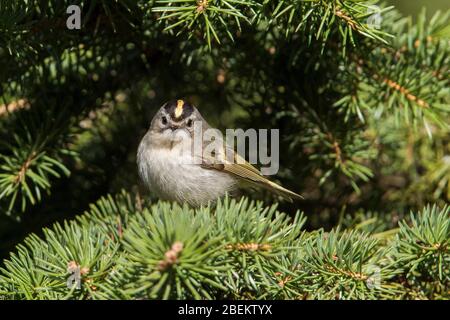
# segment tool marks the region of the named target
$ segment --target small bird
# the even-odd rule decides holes
[[[233,195],[239,187],[252,186],[257,186],[265,188],[282,196],[290,201],[303,198],[298,194],[286,189],[264,177],[259,170],[239,156],[235,151],[221,141],[223,147],[221,151],[209,154],[204,151],[206,143],[202,140],[200,153],[194,150],[194,127],[199,125],[204,133],[211,129],[196,107],[182,100],[173,100],[164,104],[152,119],[149,129],[141,141],[137,153],[137,162],[139,175],[147,187],[162,199],[190,205],[196,207],[213,203],[227,193]]]

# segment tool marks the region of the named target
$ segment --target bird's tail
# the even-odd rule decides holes
[[[265,184],[261,185],[270,191],[271,191],[277,194],[290,201],[291,202],[293,202],[293,200],[299,200],[304,199],[304,197],[277,184],[269,180],[268,180],[267,184]]]

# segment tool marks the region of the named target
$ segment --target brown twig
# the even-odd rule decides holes
[[[267,244],[249,243],[239,243],[235,244],[229,244],[224,247],[229,250],[248,251],[270,251],[271,249],[271,245]]]
[[[28,169],[31,165],[33,161],[36,156],[36,152],[32,152],[32,153],[24,163],[21,167],[17,175],[14,180],[14,184],[18,184],[23,181],[24,178]]]
[[[402,94],[409,100],[415,102],[421,107],[425,108],[429,108],[429,104],[425,101],[414,95],[406,88],[402,86],[396,82],[387,78],[386,78],[381,81],[385,83],[391,88],[395,90],[400,92]]]

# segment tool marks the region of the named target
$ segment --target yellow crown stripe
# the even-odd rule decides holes
[[[182,115],[183,111],[183,109],[184,101],[182,100],[177,100],[177,106],[175,110],[175,117],[178,118]]]

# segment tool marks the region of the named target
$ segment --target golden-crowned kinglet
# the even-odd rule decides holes
[[[153,118],[148,131],[143,138],[138,148],[137,159],[139,174],[147,187],[162,199],[181,203],[185,202],[195,207],[213,202],[227,193],[232,193],[238,188],[246,185],[263,187],[280,195],[290,200],[301,198],[301,196],[280,186],[264,177],[257,169],[237,154],[234,150],[221,140],[216,137],[214,143],[222,148],[210,148],[211,140],[207,133],[213,130],[203,118],[196,107],[182,100],[175,100],[168,102],[162,106]],[[200,144],[196,143],[198,136],[199,129],[202,134]],[[208,149],[214,149],[210,152],[204,152]]]

